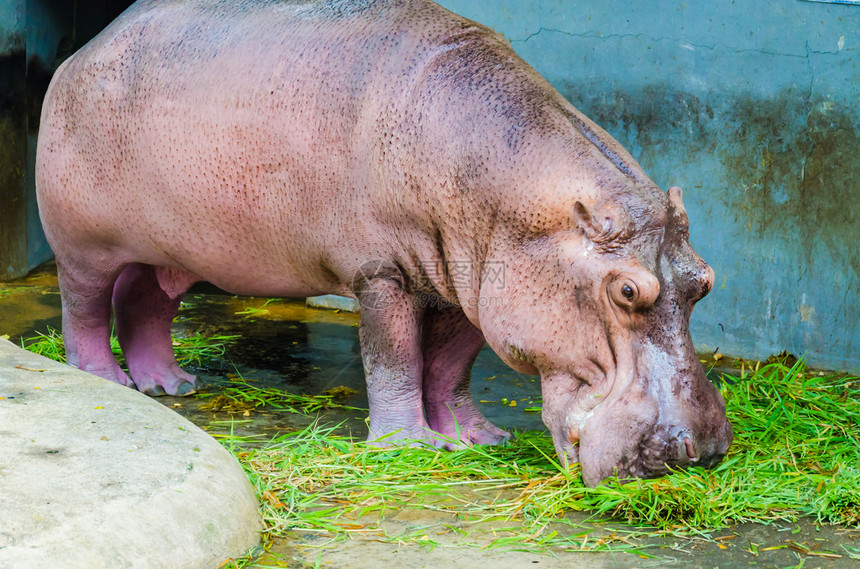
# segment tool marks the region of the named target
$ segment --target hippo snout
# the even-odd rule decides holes
[[[732,441],[732,429],[729,421],[725,420],[716,429],[699,430],[673,425],[656,427],[640,444],[640,451],[627,473],[619,472],[619,476],[632,476],[644,478],[659,477],[674,469],[692,466],[699,466],[710,468],[718,464],[725,455]]]
[[[624,405],[630,401],[620,399],[597,408],[583,423],[578,433],[577,452],[585,484],[594,487],[607,478],[615,476],[624,481],[636,478],[653,478],[663,476],[673,471],[695,466],[709,468],[718,464],[725,455],[732,441],[733,430],[725,415],[721,399],[713,401],[713,407],[697,413],[691,412],[689,408],[660,408],[640,399],[637,406]],[[564,452],[564,441],[556,445]]]

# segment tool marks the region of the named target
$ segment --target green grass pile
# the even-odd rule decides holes
[[[694,534],[743,522],[766,522],[810,516],[820,521],[860,526],[860,403],[856,379],[808,372],[801,361],[792,367],[774,363],[738,378],[728,377],[721,387],[736,437],[728,455],[715,469],[690,468],[659,479],[623,483],[612,478],[594,490],[582,486],[578,465],[566,472],[557,465],[549,436],[538,432],[520,433],[507,448],[474,448],[453,452],[438,452],[422,448],[378,448],[335,435],[332,428],[318,425],[274,439],[264,448],[237,452],[264,503],[264,517],[273,536],[296,530],[323,531],[342,536],[376,527],[367,514],[380,518],[404,508],[421,508],[450,513],[471,524],[492,520],[514,522],[521,528],[520,543],[563,543],[571,547],[570,539],[555,532],[566,511],[581,511],[671,533]],[[589,536],[576,537],[582,549]]]
[[[304,415],[312,415],[328,409],[342,409],[364,411],[341,403],[341,394],[328,392],[313,395],[294,393],[281,389],[257,385],[243,377],[238,372],[227,374],[227,382],[220,384],[211,392],[195,394],[196,398],[207,400],[201,408],[216,411],[229,408],[238,411],[264,409],[268,411],[283,412]]]
[[[218,437],[237,456],[258,489],[269,534],[274,537],[296,531],[322,532],[340,538],[355,532],[379,532],[386,515],[408,508],[422,508],[460,520],[454,531],[468,533],[492,524],[493,544],[503,546],[512,538],[517,547],[561,546],[579,550],[633,548],[622,535],[595,537],[575,526],[565,514],[576,511],[632,524],[631,533],[640,528],[690,536],[744,522],[790,521],[806,515],[821,523],[840,523],[860,528],[860,382],[855,378],[809,371],[802,361],[790,366],[775,362],[736,377],[727,376],[721,387],[735,435],[728,455],[715,469],[690,468],[659,479],[626,482],[611,478],[594,490],[582,486],[578,464],[566,471],[556,462],[550,437],[542,432],[518,433],[507,447],[476,447],[453,452],[438,452],[420,446],[381,448],[335,434],[335,426],[314,423],[306,429],[278,437],[262,447],[246,444],[240,437]],[[329,396],[308,396],[306,401],[237,379],[224,388],[224,396],[255,408],[271,407],[309,415],[337,403]],[[221,356],[233,336],[193,337],[174,339],[180,364],[199,363]],[[22,341],[23,347],[63,362],[64,356],[60,334],[54,331]],[[498,531],[498,524],[508,524],[516,538]],[[114,339],[114,353],[121,355]]]

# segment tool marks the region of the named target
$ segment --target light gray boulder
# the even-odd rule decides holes
[[[159,403],[138,392],[30,353],[0,338],[0,567],[17,569],[72,568],[101,569],[170,567],[195,569],[214,568],[228,558],[241,556],[258,543],[261,526],[255,493],[236,460],[208,434]]]

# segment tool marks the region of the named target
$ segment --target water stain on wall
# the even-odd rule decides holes
[[[738,98],[712,104],[673,88],[648,87],[637,93],[614,92],[602,97],[572,97],[578,106],[627,145],[645,167],[665,160],[690,164],[701,161],[703,154],[717,157],[722,167],[718,180],[703,180],[701,184],[714,190],[740,227],[762,238],[799,243],[805,252],[812,254],[820,242],[826,245],[834,257],[850,266],[856,279],[860,280],[860,198],[860,117],[854,109],[829,100],[809,101],[799,90],[789,91],[768,99]],[[807,262],[815,260],[806,254]]]
[[[833,260],[850,266],[855,278],[860,280],[860,249],[856,245],[860,239],[860,145],[860,121],[853,110],[827,100],[799,105],[778,99],[770,101],[746,101],[738,106],[736,122],[742,125],[735,136],[735,140],[721,152],[722,162],[731,176],[737,179],[743,191],[738,197],[743,201],[737,204],[747,228],[757,234],[798,241],[802,260],[815,265],[823,243]]]
[[[856,277],[860,279],[860,189],[860,135],[857,130],[860,123],[851,111],[828,101],[823,101],[815,105],[807,118],[808,134],[812,145],[805,160],[799,202],[796,212],[798,217],[804,220],[806,229],[820,236],[839,257],[850,264]]]
[[[20,239],[20,235],[26,235],[26,212],[27,204],[25,199],[27,158],[26,141],[25,83],[24,50],[14,49],[0,54],[0,141],[4,141],[0,146],[0,278],[15,274],[26,268],[27,259],[26,242]],[[8,38],[8,42],[14,42],[16,38]]]

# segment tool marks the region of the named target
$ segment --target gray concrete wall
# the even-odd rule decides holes
[[[27,69],[26,91],[27,103],[27,129],[26,146],[27,158],[26,183],[27,208],[26,212],[27,222],[26,240],[28,268],[32,268],[53,256],[41,228],[35,194],[35,155],[41,103],[54,70],[73,51],[75,34],[74,26],[76,3],[65,0],[28,0],[26,15],[27,34],[26,39]]]
[[[806,355],[811,364],[860,372],[860,6],[790,0],[713,2],[702,0],[597,1],[593,0],[488,1],[440,0],[441,5],[500,31],[518,52],[576,106],[621,141],[660,186],[682,185],[691,222],[692,243],[717,272],[716,290],[696,307],[692,327],[697,349],[758,358],[783,350]]]

